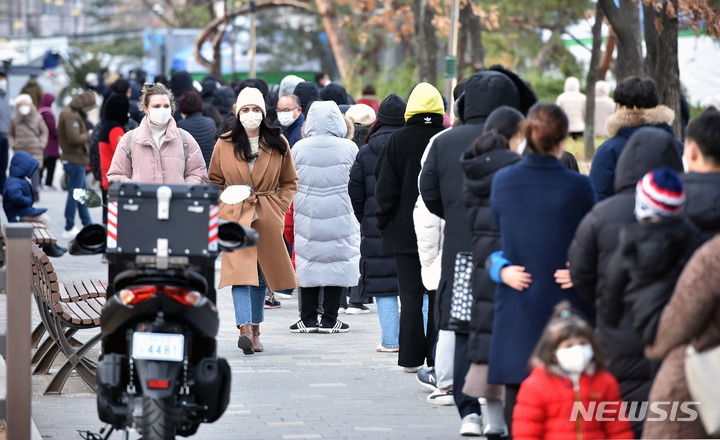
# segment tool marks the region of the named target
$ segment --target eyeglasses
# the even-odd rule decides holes
[[[299,108],[300,107],[296,107],[292,108],[276,108],[276,112],[280,113],[283,112],[291,112]]]

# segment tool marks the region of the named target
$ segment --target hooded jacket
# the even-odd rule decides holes
[[[438,328],[444,330],[459,330],[467,332],[468,328],[449,328],[449,324],[455,261],[458,252],[468,252],[472,250],[473,237],[468,222],[468,215],[463,199],[463,172],[460,160],[471,143],[483,133],[486,121],[491,112],[501,106],[506,105],[524,112],[536,101],[534,93],[527,88],[520,90],[516,81],[506,71],[488,70],[476,73],[468,79],[463,96],[459,101],[462,106],[463,125],[453,128],[439,136],[431,146],[421,172],[419,184],[421,194],[426,205],[430,212],[446,220],[442,265],[442,274],[436,297],[435,318],[439,319]]]
[[[590,304],[598,304],[606,293],[608,263],[619,242],[619,233],[622,226],[636,222],[634,214],[636,183],[648,172],[665,165],[682,173],[681,155],[674,138],[667,130],[655,127],[642,127],[628,141],[618,161],[615,183],[618,193],[609,198],[596,204],[580,223],[568,251],[571,276],[576,292]],[[620,382],[624,400],[646,401],[652,381],[651,365],[643,356],[643,345],[633,329],[627,316],[623,312],[618,328],[611,328],[606,324],[607,320],[601,310],[597,317],[597,327],[607,353],[608,369]],[[639,433],[642,423],[634,422],[633,427]]]
[[[31,77],[22,88],[20,92],[22,94],[26,94],[30,96],[35,107],[40,107],[43,91],[43,90],[38,83],[37,78]]]
[[[613,99],[609,96],[610,90],[610,85],[604,81],[598,81],[595,85],[595,102],[594,125],[594,135],[606,137],[608,136],[606,125],[608,119],[616,110],[616,104]]]
[[[417,184],[421,166],[420,161],[430,138],[444,129],[442,122],[444,113],[441,95],[434,86],[427,83],[420,83],[415,88],[408,99],[405,113],[406,125],[392,134],[381,153],[375,169],[376,182],[375,197],[379,207],[376,213],[378,229],[382,230],[382,245],[384,250],[395,253],[418,253],[418,245],[413,220],[413,210],[419,193]]]
[[[90,161],[89,152],[90,136],[85,122],[87,110],[94,107],[96,103],[93,92],[88,91],[80,94],[73,98],[68,106],[63,109],[60,114],[58,120],[58,138],[62,151],[61,160],[74,164],[85,166],[89,165]]]
[[[461,163],[464,174],[463,199],[467,212],[467,220],[472,233],[473,275],[472,284],[473,298],[468,349],[468,360],[474,363],[488,364],[493,321],[495,286],[485,266],[485,261],[490,254],[501,249],[500,233],[493,217],[490,202],[492,180],[498,170],[519,161],[520,156],[507,149],[504,150],[493,150],[468,160],[464,155]]]
[[[375,196],[376,180],[374,172],[381,152],[391,135],[398,130],[401,126],[384,125],[371,135],[368,144],[360,148],[350,172],[350,179],[348,190],[353,206],[355,216],[360,223],[362,236],[360,248],[361,254],[361,276],[357,286],[364,298],[371,296],[398,296],[397,278],[394,255],[382,249],[382,235],[377,226],[377,221],[375,216],[378,206]]]
[[[221,86],[214,91],[212,99],[212,105],[217,108],[223,118],[229,117],[232,113],[232,107],[235,102],[236,97],[234,91],[230,88],[226,86]]]
[[[52,109],[52,105],[55,99],[54,94],[46,93],[42,95],[41,106],[38,111],[42,116],[48,129],[48,138],[45,150],[46,156],[52,158],[60,158],[58,139],[56,120]]]
[[[322,88],[319,93],[320,99],[326,101],[332,101],[336,102],[338,106],[345,105],[349,105],[353,103],[348,100],[348,95],[346,89],[341,85],[332,81],[331,83]]]
[[[19,222],[21,217],[26,216],[33,216],[40,215],[48,210],[45,208],[35,208],[32,206],[34,201],[33,190],[28,180],[33,174],[39,165],[38,161],[25,151],[18,151],[13,155],[9,169],[9,176],[6,180],[2,193],[3,203],[3,207],[9,222]]]
[[[578,79],[574,77],[568,77],[565,81],[564,88],[564,92],[557,97],[556,104],[562,108],[568,117],[569,123],[568,133],[582,133],[585,129],[586,95],[580,92],[580,84]]]
[[[303,114],[307,115],[309,107],[311,103],[320,99],[319,91],[316,84],[314,82],[306,81],[298,83],[294,90],[294,94],[298,97]]]
[[[707,173],[689,172],[681,176],[686,193],[686,199],[684,207],[684,211],[693,223],[704,232],[708,234],[713,235],[720,233],[720,173]]]
[[[287,95],[293,94],[296,86],[300,83],[304,81],[303,79],[295,75],[288,75],[282,79],[279,85],[278,94],[278,98],[281,98]]]
[[[11,119],[8,130],[8,140],[9,146],[14,152],[23,151],[27,152],[33,156],[42,167],[44,160],[44,152],[47,144],[49,131],[47,126],[43,118],[32,104],[30,114],[23,116],[17,110]]]
[[[617,161],[629,138],[641,127],[651,126],[660,128],[675,136],[673,129],[669,124],[674,120],[674,112],[663,104],[653,108],[645,109],[620,109],[609,117],[606,124],[608,135],[612,137],[604,142],[597,150],[593,159],[589,176],[595,190],[599,202],[619,191],[614,185]],[[679,151],[682,152],[683,144],[676,140],[676,145]]]
[[[335,102],[315,102],[309,109],[304,130],[306,138],[297,142],[291,151],[298,176],[298,187],[294,202],[294,232],[296,272],[301,287],[333,286],[350,287],[358,284],[360,252],[360,226],[354,214],[348,191],[349,173],[357,153],[357,146],[350,140],[345,138],[349,127]]]
[[[178,184],[197,184],[205,182],[207,178],[206,166],[198,144],[190,134],[185,134],[188,145],[188,154],[186,159],[180,130],[172,118],[168,122],[165,139],[160,146],[156,146],[151,133],[147,115],[138,128],[127,133],[120,139],[107,174],[108,181]],[[132,139],[128,143],[128,135]],[[130,153],[128,158],[128,149]]]

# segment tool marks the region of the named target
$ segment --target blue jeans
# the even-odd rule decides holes
[[[399,348],[400,316],[398,306],[398,296],[388,296],[386,297],[376,297],[377,310],[381,328],[381,345],[386,348],[391,349],[395,349]]]
[[[258,324],[264,321],[264,310],[266,291],[266,285],[261,274],[259,274],[259,286],[241,285],[232,286],[232,294],[236,320],[236,325],[253,324]]]
[[[86,226],[92,224],[92,220],[88,208],[73,199],[73,190],[76,188],[87,189],[85,177],[85,166],[69,163],[64,163],[64,168],[68,181],[68,193],[65,210],[65,217],[66,223],[65,230],[69,230],[73,229],[75,222],[75,214],[77,210],[83,225]]]

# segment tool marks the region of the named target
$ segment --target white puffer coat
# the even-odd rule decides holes
[[[307,116],[304,131],[306,138],[297,142],[291,150],[298,176],[298,187],[294,202],[294,223],[296,272],[301,287],[332,286],[350,287],[357,285],[359,277],[360,241],[360,226],[355,216],[348,192],[349,173],[357,153],[357,147],[353,141],[344,138],[348,130],[345,120],[337,105],[331,101],[319,101],[312,104]]]

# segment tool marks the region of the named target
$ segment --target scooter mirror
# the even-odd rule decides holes
[[[258,240],[258,232],[252,228],[241,225],[235,222],[227,222],[219,224],[218,235],[218,242],[220,250],[225,251],[231,251],[243,248],[251,247],[256,245]]]
[[[245,185],[231,185],[223,190],[220,196],[220,201],[226,204],[237,204],[242,202],[250,197],[252,191],[252,187]]]
[[[87,189],[75,188],[73,191],[73,199],[79,203],[85,206],[90,207],[97,207],[102,206],[102,200],[100,196],[95,192],[91,190]]]
[[[106,249],[106,229],[102,225],[96,224],[92,224],[84,227],[68,245],[68,252],[72,255],[91,255],[104,253]]]

